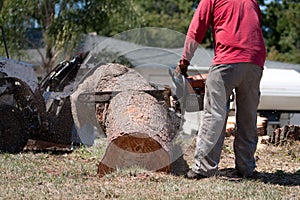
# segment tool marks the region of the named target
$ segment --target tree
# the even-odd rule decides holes
[[[136,1],[140,3],[136,3],[137,7],[143,18],[142,26],[147,27],[162,27],[167,28],[181,32],[185,33],[188,27],[190,21],[193,15],[193,10],[194,0],[156,0],[140,1]]]
[[[12,6],[12,4],[17,3],[15,4],[20,4],[21,2],[20,0],[12,1],[6,1],[4,0],[0,2],[2,3],[1,4],[0,23],[3,28],[5,32],[10,53],[14,53],[14,52],[10,50],[16,49],[20,49],[23,39],[22,35],[20,33],[25,31],[24,26],[25,22],[18,20],[18,17],[22,11],[22,9],[20,8],[13,7]],[[1,55],[4,55],[4,48],[1,48]],[[12,7],[11,10],[6,8],[11,7]],[[2,42],[1,40],[1,45],[3,46]],[[14,41],[16,42],[11,42]]]
[[[145,38],[144,44],[151,46],[164,47],[179,47],[183,45],[184,39],[183,34],[186,34],[189,24],[194,12],[195,0],[151,0],[145,1],[135,0],[136,9],[139,14],[142,18],[141,27],[155,27],[166,28],[170,30],[180,32],[177,34],[167,34],[170,32],[166,31],[164,35],[163,33],[157,33],[158,29],[153,28],[152,31],[143,32],[144,36],[141,36],[141,38]],[[162,38],[157,42],[154,38],[158,37]],[[173,37],[178,37],[177,43],[173,42],[177,40]],[[164,43],[162,44],[162,40]]]
[[[183,34],[186,34],[191,20],[193,16],[194,12],[198,5],[198,1],[192,0],[154,0],[142,1],[136,0],[137,9],[140,14],[142,18],[142,27],[156,27],[167,28],[173,31],[177,31],[182,34],[163,35],[159,37],[165,37],[159,41],[165,41],[164,44],[156,44],[154,39],[153,41],[147,43],[156,46],[173,48],[171,47],[180,47],[184,44],[184,39]],[[211,31],[209,30],[206,35],[201,45],[205,47],[212,47],[212,40]],[[153,37],[157,37],[157,33],[153,30],[152,36],[150,32],[145,36],[149,41]],[[175,44],[174,41],[178,41]],[[168,33],[166,30],[166,34]]]
[[[50,70],[59,56],[64,57],[72,56],[74,48],[77,44],[80,34],[93,31],[103,35],[109,36],[123,29],[127,29],[136,25],[136,19],[131,0],[124,0],[122,1],[112,0],[34,0],[30,1],[24,0],[2,0],[3,5],[0,16],[0,22],[5,28],[7,32],[10,49],[14,55],[18,55],[20,49],[28,47],[28,41],[26,37],[26,30],[33,28],[39,28],[43,34],[43,42],[46,49],[46,56],[44,57],[41,53],[43,64],[46,69]]]
[[[296,63],[300,63],[300,0],[284,0],[280,1],[276,0],[266,4],[265,17],[264,15],[263,28],[264,34],[268,51],[268,59],[273,60]]]

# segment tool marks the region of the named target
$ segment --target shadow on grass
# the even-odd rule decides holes
[[[184,156],[180,156],[178,159],[171,164],[171,169],[170,171],[172,175],[179,176],[185,175],[188,171],[189,170],[189,166],[186,161],[183,157]]]
[[[184,154],[181,145],[175,144],[172,151],[173,154],[177,159],[171,163],[170,168],[170,172],[172,175],[179,176],[185,175],[189,169],[189,166],[187,162],[184,158]]]
[[[259,172],[258,171],[254,178],[254,179],[259,180],[265,183],[276,184],[286,186],[300,186],[300,170],[296,171],[298,172],[292,173],[291,173],[280,171],[274,172],[276,173]]]
[[[252,178],[247,178],[247,180],[251,180],[260,181],[264,183],[277,185],[286,186],[300,186],[300,170],[299,170],[294,173],[285,172],[281,170],[277,170],[277,171],[273,173],[265,172],[257,172],[257,170],[254,174]],[[219,171],[221,179],[232,181],[240,181],[244,179],[238,179],[236,175],[237,174],[231,174],[234,169],[230,168],[226,168],[228,169],[223,169]]]
[[[68,154],[70,154],[74,151],[72,150],[66,150],[50,149],[38,149],[36,150],[25,150],[22,152],[27,153],[39,154],[41,153],[45,154],[54,155],[54,156],[56,155],[58,156]]]

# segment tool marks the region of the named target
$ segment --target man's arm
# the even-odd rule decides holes
[[[207,30],[211,25],[213,17],[213,8],[214,0],[201,0],[195,12],[190,24],[187,34],[181,59],[184,60],[190,61],[194,55],[194,53],[199,45],[202,41],[204,37]]]

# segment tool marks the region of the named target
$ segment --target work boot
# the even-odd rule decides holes
[[[255,177],[257,173],[256,171],[253,171],[253,173],[249,175],[245,175],[241,173],[238,169],[235,169],[236,173],[236,175],[240,177],[240,178],[247,179],[255,179]]]
[[[218,177],[221,179],[229,180],[240,181],[243,179],[255,179],[256,172],[253,172],[253,174],[247,176],[243,175],[240,171],[234,168],[230,168],[228,169],[219,171]]]
[[[188,179],[197,179],[198,180],[203,178],[207,178],[207,176],[202,175],[198,173],[197,173],[190,169],[185,175],[184,177]]]

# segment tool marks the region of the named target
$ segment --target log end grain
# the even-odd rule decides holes
[[[146,169],[151,171],[170,172],[170,165],[171,161],[169,153],[156,141],[150,137],[146,134],[138,133],[130,134],[123,135],[117,138],[110,143],[107,148],[105,154],[100,162],[98,166],[98,175],[101,177],[119,168],[127,168],[133,166],[138,166]]]
[[[257,132],[259,136],[263,136],[267,134],[267,131],[268,119],[264,117],[258,116],[257,117]],[[237,126],[236,125],[236,121],[235,116],[229,116],[226,125],[226,136],[228,137],[236,134],[236,130]]]

